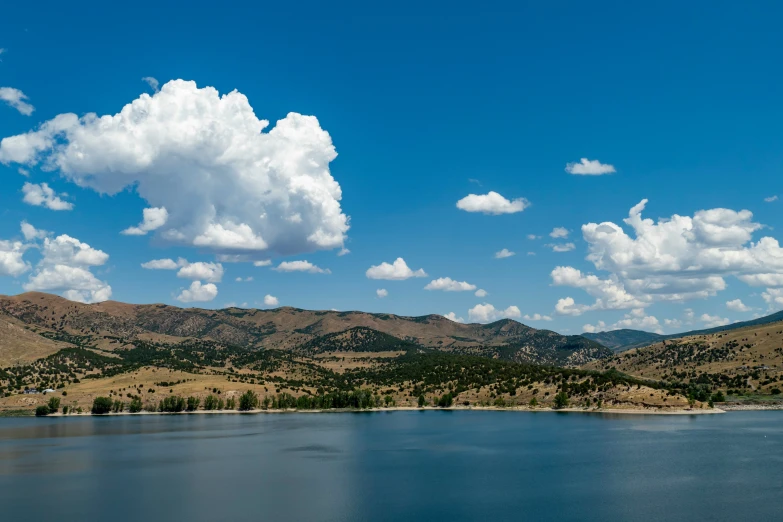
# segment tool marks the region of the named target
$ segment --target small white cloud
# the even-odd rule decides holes
[[[668,328],[681,328],[683,324],[683,321],[679,319],[673,318],[675,319],[664,319],[664,325]]]
[[[289,261],[281,262],[274,270],[282,272],[298,272],[319,273],[323,273],[327,274],[331,273],[329,269],[323,269],[305,260],[297,260],[295,261]]]
[[[404,280],[415,277],[426,277],[427,275],[423,269],[419,269],[415,271],[409,268],[403,258],[399,257],[391,264],[384,262],[379,265],[371,266],[366,272],[366,277],[370,279],[397,280]]]
[[[458,201],[456,205],[458,209],[470,212],[479,212],[492,215],[508,214],[521,212],[531,205],[526,198],[518,198],[511,201],[494,191],[490,191],[488,194],[484,195],[471,194]]]
[[[483,303],[475,306],[468,311],[470,321],[475,322],[484,323],[491,322],[506,318],[521,318],[521,312],[518,307],[512,305],[504,310],[495,309],[493,305],[487,303]]]
[[[350,250],[344,247],[337,253],[338,256],[342,256],[346,255],[350,253]]]
[[[773,311],[783,306],[783,288],[767,288],[766,291],[761,294],[762,297],[769,307],[769,311]]]
[[[105,282],[98,279],[90,271],[90,267],[103,265],[109,260],[109,255],[102,251],[95,249],[73,237],[63,234],[54,239],[44,238],[42,249],[42,258],[38,264],[35,271],[23,287],[27,291],[40,291],[45,292],[62,291],[62,296],[70,300],[88,303],[104,301],[110,298],[112,293],[111,287]]]
[[[705,313],[700,316],[699,320],[704,323],[707,328],[722,326],[729,324],[730,320],[727,318],[722,318],[716,315],[714,316]]]
[[[647,331],[652,331],[661,335],[663,332],[658,319],[654,316],[647,316],[643,308],[635,308],[629,313],[625,314],[623,319],[620,320],[613,325],[611,329],[613,330],[622,329],[637,329]]]
[[[603,164],[598,160],[589,160],[586,158],[581,158],[580,163],[568,163],[565,169],[569,174],[578,175],[600,175],[614,173],[616,172],[614,165]]]
[[[454,312],[450,312],[442,316],[454,322],[460,323],[464,323],[464,319],[461,317],[457,317],[455,313]]]
[[[516,253],[508,250],[509,249],[504,248],[503,249],[495,253],[494,256],[497,259],[501,259],[511,257],[517,254],[514,254]]]
[[[574,299],[571,297],[566,297],[558,300],[555,306],[555,310],[559,315],[578,316],[591,309],[589,306],[576,304]]]
[[[277,297],[267,294],[264,298],[264,304],[267,306],[277,306],[279,305],[279,301]]]
[[[378,298],[384,298],[388,296],[388,291],[385,289],[381,288],[376,290],[376,294]]]
[[[267,260],[254,261],[253,264],[256,267],[262,267],[271,266],[272,262],[272,261],[267,259]]]
[[[531,251],[528,251],[527,254],[527,256],[536,256],[536,253]]]
[[[567,238],[570,232],[569,230],[563,227],[555,227],[549,235],[550,237],[555,238],[559,238],[563,239]]]
[[[488,293],[486,290],[482,289],[478,289],[474,294],[477,298],[478,297],[482,298],[488,295]]]
[[[765,196],[764,201],[769,203],[777,201],[779,199],[778,195],[772,195],[774,196],[766,197]]]
[[[729,310],[737,312],[748,312],[752,310],[751,308],[746,305],[739,299],[734,299],[726,302],[726,306]]]
[[[38,206],[43,206],[51,210],[60,211],[73,209],[73,204],[69,202],[63,201],[47,183],[35,184],[27,182],[23,186],[22,191],[24,194],[23,201],[29,205]]]
[[[529,234],[526,236],[528,240],[536,240],[541,238],[542,237],[534,234]]]
[[[20,113],[29,117],[33,112],[35,108],[30,104],[26,102],[28,98],[21,90],[9,87],[0,87],[0,101],[4,102],[11,107],[15,109]]]
[[[183,303],[196,302],[205,302],[212,301],[218,294],[218,290],[216,285],[211,283],[203,284],[199,281],[193,281],[188,289],[183,289],[182,291],[176,299]]]
[[[553,320],[551,316],[538,314],[539,313],[534,313],[536,314],[529,315],[525,314],[522,318],[528,321],[551,321]]]
[[[557,244],[548,244],[547,246],[551,248],[553,252],[558,252],[558,253],[571,251],[575,249],[575,244],[570,242],[569,243]]]
[[[151,87],[155,93],[159,92],[159,83],[157,79],[153,77],[149,76],[148,77],[144,77],[141,79]]]
[[[424,287],[425,290],[459,291],[471,291],[476,290],[477,286],[466,282],[461,282],[453,280],[450,278],[446,277],[433,280]]]
[[[20,225],[22,233],[26,240],[30,241],[37,239],[43,239],[50,234],[48,231],[37,229],[32,225],[25,221],[21,221]]]
[[[146,269],[161,270],[173,270],[179,268],[184,265],[185,261],[180,259],[183,263],[179,263],[171,259],[159,259],[155,260],[152,260],[141,264],[141,267]]]
[[[249,276],[244,278],[240,277],[235,278],[235,281],[238,282],[251,282],[255,279],[251,276]]]
[[[177,274],[177,277],[205,281],[212,283],[216,283],[221,281],[224,273],[223,265],[219,263],[196,262],[194,263],[187,263],[181,267]]]
[[[30,270],[32,266],[27,262],[23,258],[24,253],[31,245],[22,243],[21,241],[16,241],[0,240],[0,276],[9,276],[16,277]]]
[[[586,324],[582,327],[583,332],[588,333],[596,333],[607,330],[607,324],[603,321],[599,321],[596,325]]]
[[[165,225],[168,219],[168,213],[165,207],[155,208],[157,207],[153,207],[143,209],[143,221],[137,226],[128,228],[122,231],[121,234],[128,235],[146,235],[148,232],[153,231]]]
[[[30,172],[26,169],[22,168],[18,168],[18,173],[23,176],[28,177],[30,176]]]
[[[218,262],[225,263],[237,263],[250,262],[252,261],[252,257],[246,254],[217,254],[215,257]]]

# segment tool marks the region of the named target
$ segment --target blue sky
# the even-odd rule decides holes
[[[454,312],[454,318],[482,321],[508,316],[533,326],[568,333],[625,326],[667,333],[745,319],[783,308],[783,252],[779,247],[783,190],[779,51],[783,46],[776,3],[667,2],[645,5],[618,2],[482,3],[396,3],[392,6],[302,1],[294,6],[194,2],[185,10],[178,2],[137,2],[129,9],[98,3],[4,6],[0,24],[0,99],[0,210],[0,294],[39,288],[88,301],[110,298],[135,303],[163,302],[185,306],[221,307],[229,303],[251,306],[287,305],[316,309],[355,309],[411,315]],[[584,158],[600,163],[603,176],[568,173],[565,167]],[[645,198],[641,218],[655,220],[638,235],[624,219]],[[368,278],[368,269],[403,258],[411,272],[378,269]],[[115,116],[137,99],[136,111],[102,124],[84,115]],[[143,221],[143,209],[150,209],[146,235],[120,234]],[[170,270],[143,269],[141,263],[170,258]],[[280,263],[306,260],[329,274],[300,271],[305,265]],[[449,277],[432,287],[471,288],[463,291],[424,290],[431,281]],[[456,202],[492,192],[508,201],[477,198]],[[566,228],[567,237],[549,237],[555,228]],[[156,78],[160,94],[141,78]],[[38,230],[22,235],[22,220]],[[225,256],[239,254],[244,262],[228,262]],[[495,259],[503,248],[517,255]],[[422,268],[427,276],[402,278]],[[254,118],[270,122],[260,131]]]

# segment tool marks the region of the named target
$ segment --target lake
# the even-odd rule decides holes
[[[0,512],[7,521],[261,521],[611,521],[769,521],[783,518],[783,412],[765,411],[696,416],[636,416],[475,411],[398,411],[375,413],[233,415],[124,416],[101,418],[32,418],[0,419]]]

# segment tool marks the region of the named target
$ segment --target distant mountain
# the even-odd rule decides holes
[[[620,352],[634,348],[646,346],[667,339],[672,339],[702,335],[709,335],[754,326],[758,326],[783,321],[783,310],[770,315],[755,319],[707,329],[689,331],[675,334],[661,335],[638,330],[626,329],[594,333],[582,333],[583,337],[597,342],[615,352]]]
[[[699,335],[704,335],[718,333],[726,331],[734,330],[751,326],[756,326],[783,321],[783,310],[773,314],[752,320],[734,323],[728,325],[707,329],[689,331],[679,334],[667,335],[666,338],[675,338]]]
[[[582,336],[597,342],[602,345],[616,352],[618,352],[637,347],[645,346],[667,338],[662,335],[644,331],[629,329],[619,329],[621,330],[608,331],[593,333],[583,333]]]
[[[136,305],[110,301],[89,305],[70,301],[54,295],[32,292],[15,296],[0,296],[0,311],[47,339],[105,350],[130,347],[138,341],[172,345],[188,339],[202,339],[248,350],[273,349],[314,353],[325,351],[404,351],[413,346],[454,353],[480,355],[512,361],[564,366],[574,366],[612,355],[611,351],[598,343],[580,336],[564,336],[548,330],[538,330],[508,319],[488,324],[464,324],[451,321],[440,315],[412,317],[361,312],[311,311],[288,307],[267,310],[232,308],[213,310],[174,307],[162,304]]]

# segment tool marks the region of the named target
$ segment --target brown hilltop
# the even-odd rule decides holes
[[[456,323],[438,315],[414,317],[360,312],[313,311],[287,307],[266,310],[231,308],[216,310],[176,307],[163,304],[136,305],[110,301],[90,305],[70,301],[58,296],[36,292],[0,297],[0,312],[12,317],[29,328],[84,337],[94,346],[104,349],[112,349],[138,339],[172,343],[191,338],[205,339],[255,349],[265,348],[292,350],[306,343],[317,342],[320,337],[359,327],[368,328],[423,347],[452,352],[476,354],[525,362],[564,365],[577,365],[611,355],[610,351],[596,343],[579,336],[564,336],[551,331],[535,329],[508,319],[485,325]]]

